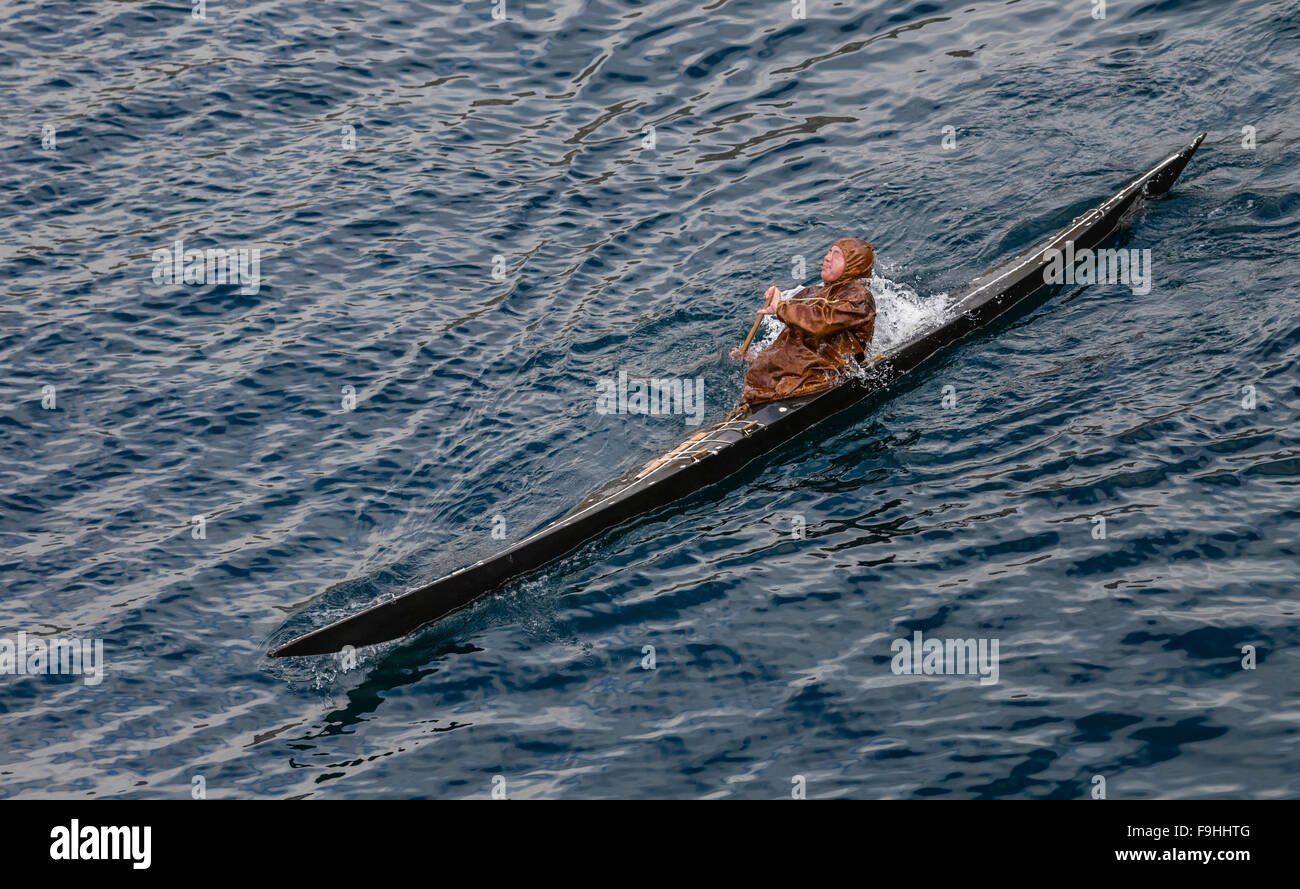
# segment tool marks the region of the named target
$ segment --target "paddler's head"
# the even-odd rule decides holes
[[[827,283],[850,280],[861,277],[869,277],[874,264],[874,251],[871,244],[856,238],[845,238],[835,241],[823,260],[821,273],[823,281]]]

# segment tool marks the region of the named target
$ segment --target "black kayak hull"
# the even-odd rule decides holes
[[[750,462],[824,420],[882,391],[967,335],[989,325],[1038,292],[1054,286],[1045,282],[1046,251],[1073,241],[1076,251],[1095,247],[1127,225],[1151,199],[1170,189],[1205,136],[1201,134],[1187,147],[1171,155],[1062,230],[988,272],[953,294],[946,321],[881,355],[862,376],[849,379],[825,392],[738,412],[696,440],[688,441],[657,463],[612,482],[583,501],[575,510],[504,552],[313,631],[270,651],[272,657],[316,655],[393,640],[449,615],[487,595],[510,580],[543,567],[605,531],[722,481]]]

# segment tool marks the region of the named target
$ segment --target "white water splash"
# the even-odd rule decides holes
[[[889,350],[921,332],[936,327],[944,321],[950,300],[946,292],[925,299],[908,285],[892,281],[875,272],[870,282],[870,289],[876,304],[877,314],[873,339],[869,352],[873,356]],[[766,316],[752,347],[753,351],[760,351],[770,346],[784,328],[784,324],[772,316]],[[782,299],[788,299],[806,288],[817,285],[813,284],[793,288],[782,292]]]
[[[946,292],[926,298],[922,297],[911,287],[874,274],[871,280],[870,287],[877,309],[875,329],[870,351],[872,355],[887,351],[901,344],[919,333],[938,327],[945,320],[950,301]]]

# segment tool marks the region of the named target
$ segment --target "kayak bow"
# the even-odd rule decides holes
[[[726,478],[751,461],[829,417],[885,389],[947,347],[999,317],[1035,293],[1053,285],[1046,283],[1047,250],[1062,250],[1072,241],[1076,250],[1094,247],[1129,224],[1151,198],[1167,192],[1205,137],[1203,132],[1190,145],[1167,158],[1062,230],[954,292],[946,320],[865,363],[875,365],[869,374],[851,377],[822,393],[736,410],[721,423],[689,439],[664,456],[608,484],[585,499],[574,510],[504,552],[303,635],[269,652],[272,657],[315,655],[389,641],[446,616],[489,594],[511,579],[545,566],[606,530]]]

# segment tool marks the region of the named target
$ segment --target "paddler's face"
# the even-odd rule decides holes
[[[828,283],[838,280],[845,270],[845,258],[840,248],[833,245],[823,259],[821,274],[822,280]]]

